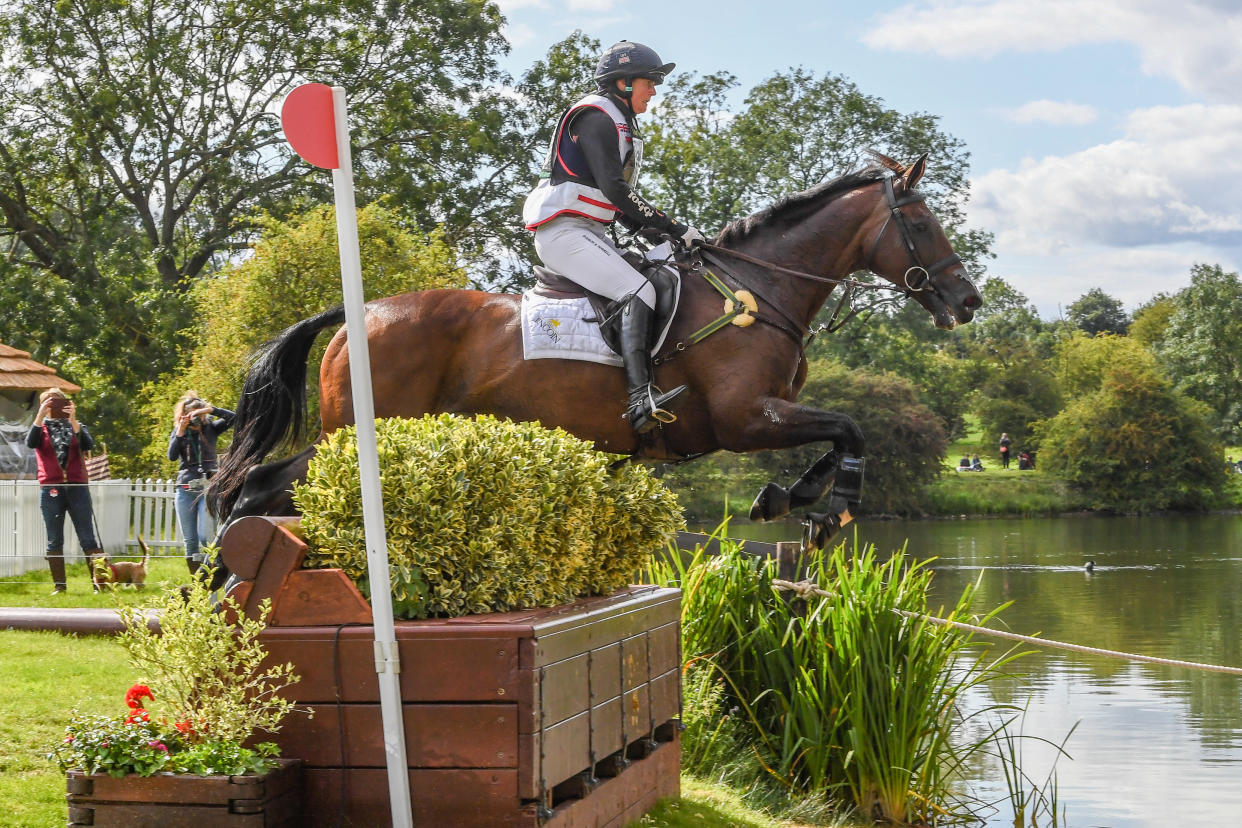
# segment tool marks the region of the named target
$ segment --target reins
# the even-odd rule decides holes
[[[849,279],[826,277],[784,267],[763,259],[736,250],[705,242],[697,246],[716,253],[721,253],[756,265],[770,271],[821,283],[877,290],[888,290],[903,293],[910,292],[907,288],[894,285],[863,282]]]

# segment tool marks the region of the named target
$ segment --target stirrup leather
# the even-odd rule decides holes
[[[677,416],[672,412],[661,407],[657,402],[654,391],[659,390],[653,385],[647,385],[647,399],[649,412],[649,416],[661,423],[666,424],[671,424],[677,420]],[[666,396],[661,392],[660,397]]]

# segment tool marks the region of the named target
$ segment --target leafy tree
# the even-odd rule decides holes
[[[1214,504],[1225,479],[1220,446],[1207,424],[1207,407],[1178,392],[1153,369],[1123,362],[1107,367],[1100,389],[1073,400],[1060,414],[1039,426],[1042,465],[1091,498],[1095,508],[1123,512],[1142,512],[1164,509],[1202,509]]]
[[[906,302],[871,315],[863,314],[836,332],[818,337],[808,348],[809,358],[822,357],[850,367],[875,373],[892,372],[909,381],[917,390],[919,399],[933,411],[947,435],[960,435],[964,430],[964,413],[968,393],[973,386],[968,365],[951,352],[953,341],[926,322],[926,312],[915,303]],[[822,320],[831,313],[829,308],[820,315]]]
[[[577,35],[560,44],[518,85],[523,100],[510,94],[511,79],[497,68],[496,56],[507,50],[496,5],[480,0],[434,0],[413,4],[335,0],[309,4],[278,0],[89,0],[58,3],[12,0],[0,10],[0,240],[6,248],[0,264],[0,337],[18,343],[84,386],[83,412],[115,451],[130,448],[129,424],[141,417],[139,389],[154,376],[173,372],[195,309],[190,296],[195,282],[244,255],[268,215],[282,217],[329,198],[328,177],[294,158],[274,114],[286,92],[305,80],[326,81],[348,89],[359,203],[390,193],[407,223],[427,234],[439,227],[480,282],[504,271],[502,251],[530,244],[513,207],[533,179],[532,161],[550,129],[540,107],[555,109],[576,91],[563,80],[590,42]]]
[[[1163,339],[1168,329],[1170,319],[1175,309],[1174,299],[1166,293],[1160,293],[1135,310],[1127,335],[1146,347],[1153,347]]]
[[[1219,435],[1232,441],[1242,441],[1242,281],[1237,273],[1226,272],[1218,265],[1209,266],[1200,264],[1192,268],[1190,285],[1173,298],[1174,307],[1163,338],[1155,348],[1161,363],[1180,391],[1207,404],[1212,411],[1211,420]]]
[[[1125,334],[1129,325],[1129,319],[1120,300],[1107,294],[1101,288],[1093,288],[1067,307],[1067,315],[1073,324],[1088,334],[1109,333]]]
[[[994,365],[982,370],[982,375],[975,398],[975,410],[982,428],[985,442],[998,444],[1001,433],[1007,433],[1012,440],[1015,453],[1020,449],[1037,447],[1035,424],[1061,410],[1062,396],[1057,382],[1048,370],[1047,362],[1028,352],[1004,365]]]
[[[499,198],[507,203],[511,192],[498,164],[509,157],[514,132],[503,128],[489,88],[503,79],[494,56],[506,49],[497,8],[485,2],[440,0],[411,4],[333,0],[312,4],[275,0],[149,0],[67,3],[15,0],[0,16],[0,37],[6,56],[0,139],[0,197],[5,231],[21,260],[67,279],[88,281],[119,241],[126,257],[149,259],[164,287],[184,291],[203,268],[245,245],[260,209],[279,213],[294,197],[326,195],[327,179],[296,158],[286,144],[274,112],[285,94],[303,80],[329,80],[348,89],[360,190],[391,193],[420,220],[449,225],[456,243],[477,214]],[[475,174],[491,158],[498,166],[484,179]]]
[[[770,204],[783,196],[861,167],[870,161],[867,150],[874,149],[896,158],[912,160],[925,151],[931,153],[924,188],[941,221],[949,231],[959,254],[981,273],[983,259],[990,256],[991,235],[962,228],[969,185],[967,178],[969,154],[960,140],[941,131],[936,117],[926,113],[904,114],[886,107],[881,99],[866,95],[844,76],[816,76],[801,67],[774,74],[749,91],[742,111],[732,114],[726,107],[727,94],[738,85],[735,77],[724,72],[699,77],[689,74],[671,78],[661,104],[652,114],[648,188],[655,203],[705,228],[718,228],[729,221]]]
[[[250,258],[195,286],[196,323],[186,336],[188,343],[180,366],[144,389],[144,416],[146,444],[135,470],[150,473],[164,464],[173,403],[189,387],[224,408],[235,408],[249,355],[256,347],[296,321],[342,303],[342,296],[334,209],[321,206],[287,221],[261,219],[264,233]],[[426,235],[405,228],[394,212],[376,202],[358,212],[359,239],[365,298],[369,300],[412,290],[464,286],[465,274],[455,264],[455,252],[437,232]],[[314,386],[319,378],[316,369],[329,338],[324,335],[309,359],[308,381]],[[316,410],[317,392],[311,391],[311,411]]]
[[[1101,388],[1110,370],[1115,367],[1124,365],[1139,373],[1159,372],[1156,361],[1151,352],[1132,338],[1109,334],[1091,336],[1079,331],[1057,344],[1055,355],[1050,364],[1066,398],[1075,398],[1092,394]]]
[[[808,381],[799,399],[806,404],[850,415],[858,422],[866,437],[866,480],[862,509],[867,514],[917,514],[923,490],[939,473],[947,442],[943,428],[929,408],[920,402],[913,384],[895,374],[854,370],[842,365],[817,361],[810,368]],[[755,465],[769,479],[789,484],[827,449],[824,445],[812,444],[777,452],[764,452],[753,456]]]

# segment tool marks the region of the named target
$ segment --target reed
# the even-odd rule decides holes
[[[710,770],[695,765],[741,749],[787,792],[840,798],[862,817],[901,823],[928,822],[964,811],[955,802],[952,781],[967,758],[990,743],[991,733],[965,746],[952,739],[962,722],[957,702],[967,690],[993,675],[1016,654],[1011,650],[989,662],[986,648],[969,653],[970,635],[898,613],[926,614],[931,571],[926,562],[913,562],[902,551],[882,561],[871,545],[811,553],[802,563],[805,581],[824,593],[791,594],[775,587],[776,562],[747,555],[741,545],[720,537],[720,555],[708,556],[701,547],[688,556],[674,554],[652,567],[652,581],[683,588],[683,649],[695,681],[688,681],[688,711],[702,698],[715,694],[710,723],[689,721],[685,748],[692,772],[710,776]],[[975,590],[971,586],[947,613],[949,619],[966,616]],[[985,623],[995,612],[971,622]]]

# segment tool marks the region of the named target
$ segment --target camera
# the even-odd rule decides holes
[[[49,402],[49,412],[51,417],[55,419],[63,419],[67,417],[68,408],[71,402],[68,399],[60,397],[54,397]]]

